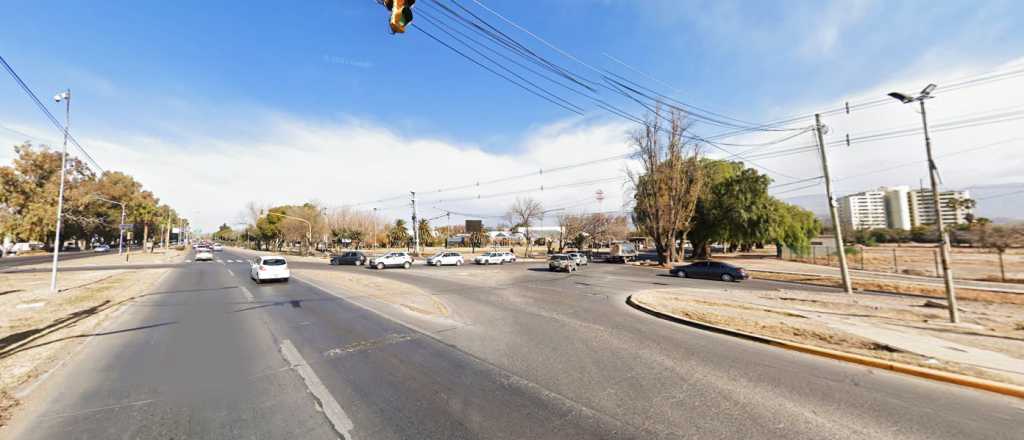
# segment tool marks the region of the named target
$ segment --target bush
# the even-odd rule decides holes
[[[844,251],[847,255],[851,255],[855,256],[860,254],[862,252],[861,251],[860,247],[856,246],[844,246]]]

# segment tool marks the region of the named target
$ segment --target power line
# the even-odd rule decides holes
[[[58,120],[42,103],[38,97],[3,57],[0,55],[0,64],[3,64],[4,68],[43,113],[60,132],[67,137],[88,160],[94,166],[103,174],[105,171],[68,131],[66,127],[58,121]]]
[[[1012,195],[1020,194],[1024,193],[1024,190],[1019,190],[1011,192],[998,194],[979,198],[974,199],[977,200],[986,200],[995,198],[999,198]]]

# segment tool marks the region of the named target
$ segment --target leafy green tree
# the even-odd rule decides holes
[[[229,226],[225,223],[220,226],[217,231],[212,234],[214,239],[220,241],[227,241],[231,242],[236,240],[236,234],[234,230]]]
[[[771,240],[774,236],[776,217],[782,213],[778,212],[776,201],[766,191],[772,180],[750,168],[745,168],[741,162],[730,162],[714,160],[704,160],[702,164],[705,177],[705,187],[697,203],[692,227],[689,238],[693,245],[695,258],[708,258],[710,245],[716,242],[737,244],[746,251],[755,244]]]
[[[797,206],[774,200],[775,218],[773,222],[773,230],[772,234],[780,252],[783,245],[796,254],[803,255],[810,250],[810,240],[820,234],[822,227],[821,223],[813,213]]]
[[[433,246],[436,239],[435,238],[431,227],[427,219],[420,219],[418,223],[418,232],[421,245],[426,246]]]
[[[390,229],[388,233],[389,242],[391,247],[398,247],[409,244],[410,236],[408,232],[405,220],[401,219],[397,219],[394,225]]]

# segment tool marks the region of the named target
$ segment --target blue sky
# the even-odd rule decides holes
[[[376,127],[401,137],[432,140],[495,155],[521,154],[537,131],[568,120],[585,127],[619,122],[589,104],[582,120],[482,70],[416,32],[393,36],[386,31],[387,12],[371,0],[294,2],[117,1],[11,2],[0,22],[0,52],[41,96],[48,97],[60,88],[71,87],[75,93],[73,128],[80,137],[95,139],[98,158],[105,167],[132,172],[133,165],[102,145],[140,138],[187,152],[214,149],[233,150],[226,144],[261,138],[265,125],[281,119],[310,125],[353,124]],[[1024,47],[1024,3],[1011,1],[974,2],[788,1],[562,0],[536,1],[486,0],[487,5],[595,67],[610,69],[702,106],[755,122],[840,102],[842,98],[877,86],[925,76],[943,79],[958,71],[968,73],[1019,58]],[[0,124],[44,130],[44,120],[10,80],[0,80]],[[587,73],[586,68],[557,54],[521,32],[514,36],[568,67]],[[667,84],[636,76],[604,55],[619,58]],[[461,2],[499,25],[500,21],[468,0]],[[424,14],[439,14],[430,0],[419,0]],[[322,194],[294,194],[293,198],[328,197]],[[143,181],[157,170],[138,170]],[[33,131],[56,139],[55,131]],[[350,198],[372,196],[361,191]],[[11,156],[6,147],[0,158]]]

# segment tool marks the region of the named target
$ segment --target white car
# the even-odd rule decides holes
[[[578,266],[581,265],[588,265],[589,263],[588,259],[586,255],[581,253],[576,252],[566,254],[571,257],[575,262]]]
[[[413,260],[409,254],[404,252],[393,252],[371,259],[368,266],[378,269],[383,269],[387,267],[401,267],[408,269],[411,267]]]
[[[504,264],[508,259],[504,253],[500,252],[489,252],[478,256],[474,259],[474,263],[487,265],[490,264]]]
[[[288,281],[290,277],[290,272],[285,257],[273,255],[271,256],[262,256],[254,257],[250,262],[250,277],[259,284],[265,281],[278,280]]]
[[[514,263],[516,262],[516,257],[514,253],[510,252],[504,252],[503,254],[505,258],[505,262]]]
[[[103,253],[108,252],[110,251],[110,247],[108,245],[102,244],[93,248],[93,251],[97,253]]]
[[[210,249],[203,247],[199,247],[196,251],[195,257],[195,261],[213,261],[213,255]]]
[[[215,243],[212,247],[212,251],[216,252],[220,252],[223,251],[223,245],[219,243]]]
[[[457,252],[439,252],[425,260],[428,265],[436,266],[449,265],[461,266],[464,261],[463,256]]]

